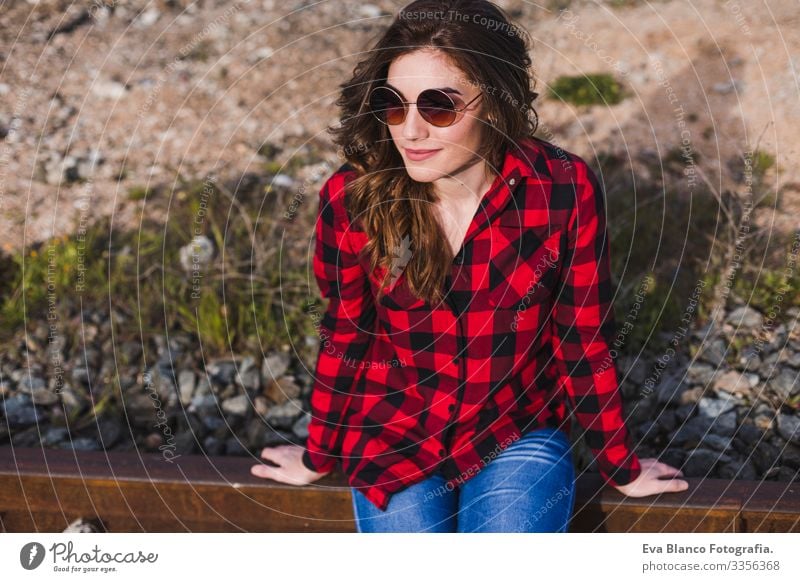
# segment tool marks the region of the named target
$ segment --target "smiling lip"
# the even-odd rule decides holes
[[[404,148],[407,155],[410,159],[414,161],[418,161],[426,159],[430,157],[441,149],[427,150],[415,150]]]

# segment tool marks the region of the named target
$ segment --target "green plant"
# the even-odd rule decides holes
[[[128,190],[128,199],[132,201],[136,201],[143,200],[149,197],[151,193],[150,187],[142,186],[134,186]]]
[[[256,186],[235,196],[216,180],[180,181],[172,196],[156,196],[148,206],[150,212],[135,230],[119,230],[106,216],[79,233],[50,240],[6,257],[3,271],[9,276],[0,294],[0,314],[3,318],[2,339],[8,339],[28,321],[41,321],[51,308],[55,322],[61,327],[69,325],[82,310],[112,311],[123,316],[114,319],[115,341],[138,340],[167,331],[183,332],[202,340],[205,357],[216,357],[234,350],[260,351],[289,344],[303,345],[306,334],[313,333],[312,319],[303,308],[309,296],[316,296],[318,290],[309,288],[306,254],[292,250],[305,247],[308,225],[300,223],[284,230],[277,218],[265,217],[262,208],[264,193]],[[199,234],[212,239],[216,252],[211,262],[196,273],[183,271],[180,250]]]
[[[580,106],[584,105],[607,104],[612,105],[620,103],[626,97],[622,86],[611,74],[603,73],[577,76],[561,76],[557,78],[549,90],[550,97]]]

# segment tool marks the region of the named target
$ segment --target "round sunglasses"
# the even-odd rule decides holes
[[[454,124],[460,118],[459,114],[483,94],[481,93],[465,104],[459,99],[439,89],[426,89],[419,94],[416,103],[417,109],[424,120],[437,127],[446,127]],[[374,116],[385,125],[397,125],[404,122],[408,111],[408,106],[413,102],[407,102],[394,90],[386,86],[378,86],[371,91],[369,97],[369,107]]]

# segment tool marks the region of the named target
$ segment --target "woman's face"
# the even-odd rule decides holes
[[[403,123],[388,126],[394,144],[403,158],[406,169],[411,178],[419,182],[431,182],[443,177],[451,177],[479,160],[476,156],[485,125],[481,115],[485,108],[484,95],[471,103],[454,124],[447,127],[436,127],[421,117],[415,105],[407,105],[407,114]],[[460,108],[481,93],[478,86],[468,80],[463,72],[451,64],[444,53],[431,49],[421,49],[398,57],[389,66],[386,82],[407,102],[416,102],[418,96],[423,90],[432,88],[445,89],[454,99]],[[433,155],[419,160],[412,159],[408,150],[438,150]]]

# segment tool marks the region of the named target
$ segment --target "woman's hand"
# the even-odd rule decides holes
[[[279,466],[275,467],[265,464],[258,464],[251,467],[251,474],[258,477],[271,479],[293,485],[306,485],[319,479],[329,473],[319,473],[309,470],[302,462],[302,455],[305,449],[298,445],[281,445],[273,447],[267,447],[262,450],[260,457],[275,463]]]
[[[678,469],[661,462],[654,458],[639,459],[642,469],[638,478],[624,486],[615,486],[616,489],[625,495],[633,497],[640,497],[667,492],[680,492],[688,489],[688,482],[684,480],[671,478],[675,477],[683,477],[683,473]]]

